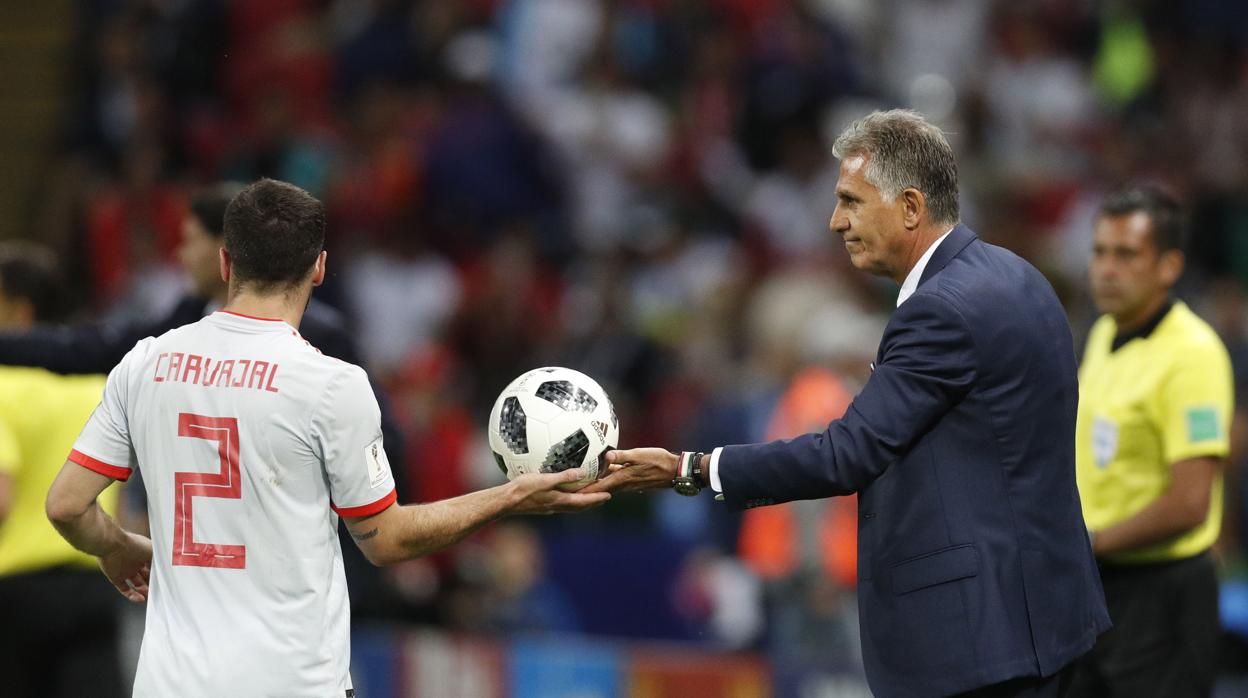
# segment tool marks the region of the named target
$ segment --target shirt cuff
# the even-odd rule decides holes
[[[719,473],[719,459],[724,447],[717,447],[712,451],[708,467],[708,478],[712,489],[717,493],[722,493],[723,489]]]
[[[95,472],[122,482],[127,481],[131,474],[131,469],[112,465],[86,455],[72,448],[67,460]]]
[[[377,500],[369,504],[353,507],[338,507],[331,501],[330,505],[332,510],[341,517],[348,518],[360,518],[374,515],[386,509],[397,501],[397,491],[392,489],[388,494]]]

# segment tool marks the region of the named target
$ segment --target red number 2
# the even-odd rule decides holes
[[[193,532],[193,499],[198,496],[231,499],[241,499],[241,480],[239,456],[239,433],[236,419],[208,417],[181,412],[178,416],[178,436],[216,441],[221,466],[218,473],[190,472],[175,472],[175,505],[173,555],[173,565],[239,569],[245,568],[246,552],[244,545],[221,545],[195,542]]]

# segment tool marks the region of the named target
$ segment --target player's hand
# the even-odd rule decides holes
[[[679,464],[679,455],[661,448],[639,448],[627,450],[613,450],[606,453],[606,461],[609,465],[607,476],[594,482],[578,492],[584,493],[630,491],[638,491],[670,488],[676,475]]]
[[[518,500],[511,508],[511,513],[522,514],[544,514],[564,512],[575,512],[601,505],[610,499],[611,495],[607,492],[585,493],[584,489],[574,492],[561,491],[558,487],[577,482],[583,475],[582,469],[576,468],[557,473],[532,473],[519,476],[509,484],[518,495]]]
[[[146,601],[149,591],[150,565],[152,557],[152,546],[149,538],[126,531],[127,541],[111,553],[99,558],[99,564],[105,575],[118,591],[130,601],[136,603],[142,603]]]

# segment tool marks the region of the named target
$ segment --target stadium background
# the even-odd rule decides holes
[[[317,296],[343,309],[408,438],[404,501],[439,499],[498,481],[483,441],[483,421],[497,391],[522,370],[551,363],[579,368],[603,382],[620,412],[623,444],[702,448],[804,429],[835,414],[862,381],[896,289],[855,271],[827,227],[837,169],[826,146],[847,120],[877,107],[912,106],[949,131],[961,168],[964,219],[989,240],[1027,256],[1048,275],[1067,305],[1078,342],[1093,318],[1084,278],[1095,206],[1107,188],[1144,177],[1173,187],[1192,208],[1195,241],[1181,295],[1222,333],[1235,361],[1240,406],[1220,557],[1224,569],[1225,696],[1248,691],[1248,587],[1245,583],[1243,462],[1248,376],[1248,5],[1236,0],[1023,0],[463,0],[47,0],[0,6],[0,237],[41,240],[62,254],[78,319],[159,315],[183,288],[174,253],[188,193],[212,181],[273,176],[304,187],[328,203],[331,278]],[[865,695],[856,651],[851,514],[837,503],[804,505],[755,520],[669,495],[624,498],[584,516],[507,522],[442,555],[381,572],[366,594],[357,593],[355,677],[363,695],[489,696]]]

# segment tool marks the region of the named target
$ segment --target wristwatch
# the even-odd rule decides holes
[[[679,494],[686,496],[697,496],[702,488],[701,460],[704,454],[700,452],[690,452],[686,451],[681,453],[679,457],[676,477],[672,480],[672,488]]]

